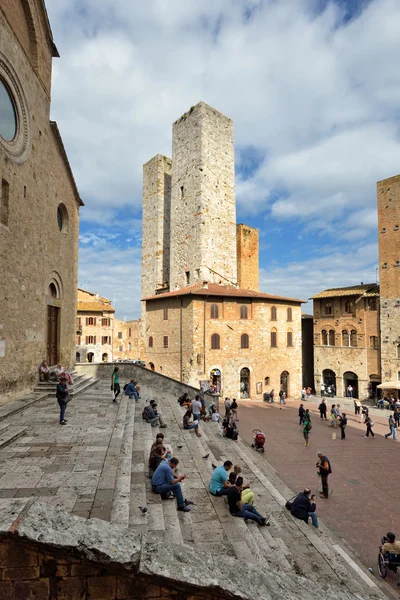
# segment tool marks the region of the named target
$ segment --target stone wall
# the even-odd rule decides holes
[[[380,312],[382,377],[383,381],[391,381],[400,379],[400,175],[377,182],[378,224],[379,263],[380,283]]]
[[[222,114],[201,101],[173,124],[172,184],[171,201],[171,231],[173,235],[170,257],[170,291],[193,283],[205,281],[226,284],[236,284],[237,278],[236,249],[236,213],[234,167],[233,122]]]
[[[257,229],[241,224],[237,224],[237,279],[239,288],[247,289],[259,291],[259,233]]]
[[[142,297],[154,295],[157,289],[169,282],[170,272],[170,221],[171,199],[171,159],[161,155],[157,155],[143,166],[142,239]]]
[[[48,71],[51,60],[48,41],[43,39],[42,23],[36,30],[39,53],[37,71],[27,55],[23,37],[28,25],[19,22],[25,12],[21,10],[21,3],[38,15],[43,9],[40,2],[22,2],[1,3],[0,18],[0,76],[7,82],[16,102],[18,117],[18,132],[11,145],[0,138],[0,172],[2,215],[0,229],[0,278],[1,282],[0,353],[0,402],[4,403],[25,394],[37,380],[39,363],[47,356],[47,322],[48,304],[59,310],[58,325],[58,359],[68,368],[75,362],[75,314],[76,306],[79,212],[80,202],[59,135],[56,124],[49,121],[50,106],[49,89],[43,88],[44,73]],[[62,204],[63,226],[60,232],[57,211]],[[5,194],[6,189],[8,197],[8,217],[4,218]],[[49,291],[50,283],[54,285],[55,297]],[[15,25],[17,38],[10,27],[9,23]],[[50,88],[50,72],[46,85]]]

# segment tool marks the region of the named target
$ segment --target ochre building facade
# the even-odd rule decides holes
[[[314,364],[315,388],[319,393],[322,382],[326,387],[333,386],[337,396],[342,397],[347,396],[347,389],[350,384],[353,388],[355,397],[363,399],[375,394],[376,387],[381,381],[380,357],[379,316],[379,286],[375,284],[362,284],[345,288],[329,289],[313,296],[314,306]]]
[[[173,124],[172,159],[157,155],[143,166],[142,290],[143,305],[141,334],[147,366],[164,374],[195,386],[212,381],[221,393],[232,396],[261,398],[264,391],[285,389],[289,395],[299,394],[301,389],[301,300],[259,293],[258,231],[244,224],[236,224],[233,121],[201,101]]]
[[[114,317],[115,311],[109,299],[102,297],[97,293],[92,293],[79,288],[76,311],[76,362],[112,362],[114,359],[113,355],[114,339]]]
[[[44,358],[51,366],[59,362],[70,368],[75,360],[75,317],[77,286],[79,210],[82,205],[56,123],[49,120],[51,87],[52,58],[58,57],[43,0],[3,0],[0,5],[0,278],[1,315],[0,320],[0,402],[6,402],[21,396],[33,386],[38,377],[38,365]]]

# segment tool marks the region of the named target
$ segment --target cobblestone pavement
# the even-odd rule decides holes
[[[322,499],[318,502],[317,510],[329,527],[356,549],[365,565],[377,571],[377,552],[381,536],[391,529],[400,537],[400,516],[399,512],[400,472],[398,465],[400,453],[399,441],[386,440],[383,435],[388,432],[387,419],[389,411],[373,410],[375,439],[364,438],[365,426],[359,423],[349,402],[338,399],[342,406],[347,404],[348,426],[346,430],[346,440],[340,440],[340,429],[329,428],[328,422],[321,422],[317,408],[318,402],[308,402],[304,404],[313,414],[309,448],[305,447],[301,428],[298,424],[298,407],[301,402],[289,402],[282,409],[276,404],[272,405],[241,400],[239,416],[240,435],[248,442],[252,442],[252,431],[256,426],[263,430],[267,437],[265,458],[276,470],[285,483],[295,492],[307,486],[314,490],[320,489],[319,478],[316,473],[316,453],[320,450],[327,454],[332,464],[333,472],[328,481],[333,493],[327,501]],[[336,432],[336,439],[331,438]]]

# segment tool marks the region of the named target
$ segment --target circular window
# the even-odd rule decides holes
[[[0,136],[7,141],[12,141],[17,133],[17,119],[14,101],[8,88],[1,78],[0,80]]]
[[[66,208],[64,204],[60,203],[57,209],[57,221],[60,232],[67,233],[68,229],[68,213]]]

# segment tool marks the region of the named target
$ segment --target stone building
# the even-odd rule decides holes
[[[314,347],[313,322],[314,318],[313,315],[302,313],[302,383],[303,387],[309,387],[313,390],[315,389],[314,376]]]
[[[113,346],[113,354],[114,360],[133,360],[140,359],[144,353],[143,350],[143,345],[141,342],[141,319],[127,321],[119,319],[114,319]]]
[[[82,289],[78,289],[78,297],[76,309],[76,362],[113,362],[114,358],[113,354],[114,340],[114,318],[115,310],[112,305],[110,300],[100,296],[98,293],[92,293]]]
[[[322,384],[335,386],[336,396],[344,397],[349,383],[355,390],[356,397],[367,398],[370,391],[374,392],[377,384],[381,382],[379,329],[379,285],[361,283],[360,285],[334,289],[328,289],[313,296],[314,304],[314,363],[315,387],[318,393]]]
[[[284,388],[291,395],[301,392],[301,300],[258,293],[258,231],[243,224],[236,225],[233,129],[233,121],[201,101],[175,122],[173,126],[172,160],[159,154],[144,165],[143,183],[142,282],[142,337],[148,367],[195,386],[212,380],[223,393],[231,396],[258,397],[266,390]]]
[[[59,56],[53,39],[43,0],[2,0],[0,7],[0,273],[1,282],[0,295],[1,306],[0,329],[0,391],[1,403],[23,395],[37,380],[39,363],[45,358],[52,366],[60,360],[67,368],[73,364],[75,355],[75,309],[76,305],[79,211],[82,205],[57,125],[49,119],[51,99],[52,59]]]
[[[380,348],[381,358],[382,378],[383,382],[400,381],[400,175],[377,182],[378,226],[379,266],[380,282],[380,319],[381,341]]]

